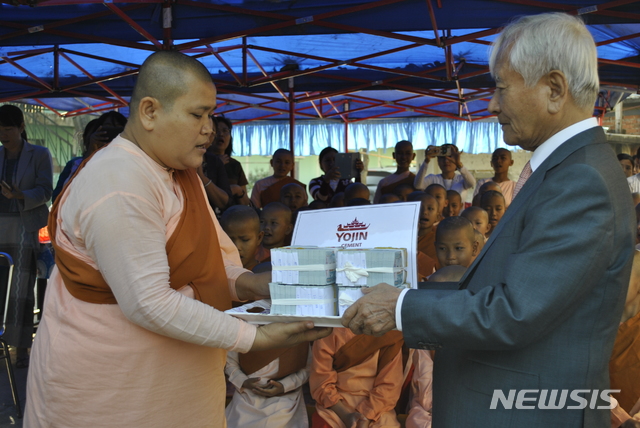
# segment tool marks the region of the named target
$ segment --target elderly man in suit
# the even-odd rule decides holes
[[[606,427],[610,421],[606,390],[609,386],[608,365],[629,279],[634,243],[634,218],[631,199],[616,158],[595,119],[591,117],[598,92],[597,58],[594,40],[580,19],[562,13],[523,17],[505,28],[494,44],[489,66],[498,86],[488,108],[502,124],[505,142],[534,152],[522,175],[517,195],[488,242],[457,286],[444,290],[411,290],[401,292],[383,284],[373,288],[343,315],[343,324],[357,333],[380,334],[397,327],[410,347],[435,350],[432,424],[437,428],[457,427]]]

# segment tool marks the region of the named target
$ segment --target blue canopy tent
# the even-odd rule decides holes
[[[253,1],[249,0],[138,0],[134,1],[16,0],[0,3],[0,102],[20,100],[39,104],[67,117],[117,108],[125,111],[139,65],[155,50],[176,49],[199,58],[211,72],[219,90],[218,111],[235,122],[278,119],[279,135],[286,129],[292,148],[299,121],[321,121],[332,136],[346,141],[357,123],[377,118],[395,119],[394,123],[430,123],[423,117],[436,117],[473,122],[491,117],[485,109],[494,88],[486,60],[488,46],[503,24],[516,16],[556,10],[582,15],[598,44],[602,92],[596,110],[602,114],[626,94],[640,92],[640,1],[586,2],[568,0],[553,3],[528,0],[312,0]],[[313,145],[299,154],[317,153]],[[479,151],[490,149],[480,144]],[[249,148],[246,153],[259,153]]]

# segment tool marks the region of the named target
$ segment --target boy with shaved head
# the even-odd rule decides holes
[[[382,195],[388,193],[394,193],[394,189],[401,184],[406,184],[413,185],[415,175],[409,170],[411,163],[415,158],[415,154],[413,150],[413,146],[411,142],[403,139],[396,144],[393,155],[397,165],[397,170],[392,174],[382,179],[378,184],[374,198],[373,203],[378,204]]]
[[[150,55],[141,67],[131,102],[129,119],[123,133],[81,165],[54,204],[50,217],[51,240],[56,250],[56,266],[49,281],[42,321],[32,350],[28,378],[25,426],[93,427],[110,425],[116,410],[118,423],[124,426],[174,427],[187,423],[192,426],[224,426],[224,366],[227,349],[242,352],[294,345],[317,337],[306,323],[273,325],[257,328],[224,313],[234,301],[268,297],[269,274],[255,275],[243,268],[234,245],[220,227],[207,201],[202,183],[194,170],[200,166],[212,131],[211,115],[216,105],[216,89],[206,68],[195,59],[175,51],[161,51]]]
[[[418,226],[418,250],[417,259],[418,273],[421,280],[432,274],[439,266],[435,249],[435,224],[438,219],[439,206],[437,200],[432,196],[424,192],[416,191],[408,195],[408,202],[421,201],[420,216]]]
[[[288,245],[287,239],[289,239],[293,230],[292,213],[289,207],[279,202],[272,202],[263,209],[260,218],[260,227],[263,234],[263,240],[256,254],[256,258],[260,263],[270,260],[270,249],[277,248]]]
[[[240,258],[245,269],[252,270],[259,263],[256,259],[256,254],[262,242],[264,232],[261,231],[260,223],[260,219],[255,209],[248,206],[240,205],[236,205],[227,209],[223,214],[220,222],[223,229],[237,248]]]
[[[492,181],[498,184],[505,198],[507,208],[511,202],[516,183],[512,180],[509,179],[509,169],[514,163],[510,149],[500,148],[493,151],[490,163],[494,171],[494,176],[490,178],[481,179],[477,181],[474,193],[474,197],[477,195],[481,186],[488,181]]]

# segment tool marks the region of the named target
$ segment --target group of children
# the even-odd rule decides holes
[[[431,427],[431,391],[433,351],[411,350],[405,347],[400,332],[391,332],[380,338],[354,334],[348,329],[336,328],[331,335],[312,344],[283,350],[241,355],[230,353],[226,370],[229,380],[236,388],[227,410],[228,427],[309,427],[302,386],[307,382],[316,407],[312,417],[312,428],[329,427],[399,427],[397,413],[406,414],[405,426],[411,428]],[[493,153],[491,162],[495,175],[476,184],[472,206],[464,208],[463,196],[457,189],[468,185],[468,171],[462,179],[444,177],[433,180],[422,190],[416,190],[416,177],[408,169],[415,156],[410,141],[400,141],[393,153],[399,167],[396,172],[380,182],[374,198],[374,203],[401,203],[405,201],[420,201],[417,266],[420,280],[429,282],[458,281],[480,252],[511,201],[515,183],[508,179],[508,169],[513,163],[509,150],[499,149]],[[289,245],[296,216],[301,210],[370,204],[368,188],[364,184],[338,181],[337,186],[317,182],[314,190],[324,189],[323,197],[308,204],[305,186],[287,176],[293,166],[293,156],[288,150],[277,150],[272,161],[274,175],[256,183],[252,199],[262,209],[260,213],[250,206],[233,206],[222,214],[221,225],[238,248],[244,268],[259,272],[270,270],[270,249]],[[617,372],[617,382],[625,382],[629,349],[639,349],[635,333],[640,325],[640,279],[632,287],[621,329],[628,331],[617,343],[620,355],[612,364],[612,375]],[[455,148],[449,161],[459,169],[461,164]],[[630,398],[618,397],[629,412],[640,410],[627,408]],[[640,255],[633,269],[640,278]],[[423,183],[430,177],[417,176]],[[446,189],[456,183],[458,187]]]

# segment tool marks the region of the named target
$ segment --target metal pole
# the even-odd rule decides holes
[[[295,138],[295,105],[294,78],[288,78],[289,90],[289,123],[290,127],[289,138],[289,148],[295,158],[294,142]],[[295,179],[295,167],[291,172],[291,176]]]

